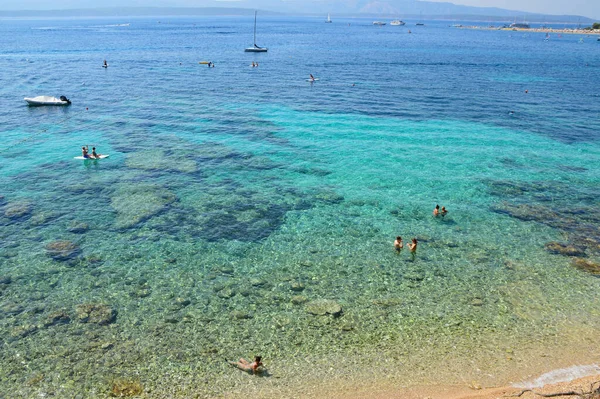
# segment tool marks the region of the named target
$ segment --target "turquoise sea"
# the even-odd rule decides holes
[[[257,397],[335,397],[329,390],[439,383],[489,386],[513,382],[558,367],[599,362],[600,328],[600,45],[594,36],[546,34],[450,28],[447,22],[426,21],[425,26],[372,26],[372,20],[276,17],[258,15],[257,44],[270,48],[267,54],[244,53],[252,43],[252,17],[143,18],[35,20],[4,19],[0,27],[0,398],[99,398],[140,393],[145,398],[233,397],[248,393]],[[262,355],[267,370],[260,379],[236,370],[225,361]],[[67,95],[73,102],[69,107],[28,107],[23,97]],[[395,236],[419,240],[416,256],[392,248]],[[94,146],[107,160],[76,161],[82,145]],[[445,218],[431,216],[436,203],[450,210]],[[214,61],[215,69],[198,62]],[[310,73],[320,81],[306,82]]]

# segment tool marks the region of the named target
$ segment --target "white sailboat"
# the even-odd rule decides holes
[[[268,48],[264,47],[259,47],[256,43],[256,25],[257,11],[255,11],[254,31],[254,43],[253,47],[246,48],[245,51],[246,52],[267,52],[268,50]]]
[[[332,23],[332,21],[330,17],[330,15],[328,12],[327,19],[325,22],[328,23]]]

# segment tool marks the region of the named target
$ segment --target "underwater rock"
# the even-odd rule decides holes
[[[186,173],[193,173],[197,171],[197,164],[195,160],[178,157],[168,156],[163,150],[150,150],[148,151],[144,151],[129,153],[125,163],[128,168],[152,171],[174,171]]]
[[[23,338],[28,336],[36,332],[37,332],[38,328],[36,325],[28,324],[27,325],[23,325],[19,326],[16,327],[11,330],[10,334],[12,338]]]
[[[176,200],[175,194],[168,190],[160,186],[151,184],[137,184],[133,185],[123,185],[117,189],[111,199],[111,206],[117,213],[115,225],[118,229],[124,229],[132,227],[158,214],[163,211],[172,203]]]
[[[324,191],[315,195],[315,199],[319,201],[324,202],[328,204],[338,204],[342,202],[343,202],[344,198],[342,195],[338,194],[333,191]]]
[[[290,302],[295,305],[300,305],[306,303],[308,300],[308,298],[302,295],[298,295],[292,297]]]
[[[301,282],[292,282],[290,286],[290,288],[292,291],[299,292],[303,291],[305,289],[305,285]]]
[[[129,397],[138,396],[143,393],[143,386],[139,380],[121,379],[116,379],[112,384],[110,392],[110,397]]]
[[[61,215],[59,213],[48,211],[38,213],[34,213],[29,220],[29,223],[34,226],[40,226],[45,224],[59,217]]]
[[[253,287],[257,287],[257,288],[265,286],[267,283],[267,282],[261,279],[256,278],[252,278],[251,280],[250,278],[250,283]]]
[[[143,298],[147,297],[151,295],[151,290],[146,288],[143,288],[139,289],[135,289],[134,291],[130,292],[130,296],[133,297],[139,298]]]
[[[234,295],[235,297],[235,292],[230,288],[224,288],[218,292],[217,296],[224,299],[228,299],[233,297]]]
[[[473,298],[470,303],[473,307],[474,306],[478,307],[483,306],[484,302],[483,299],[479,298],[475,297],[477,298]]]
[[[68,231],[72,233],[79,234],[85,233],[89,228],[89,224],[82,222],[72,221],[67,228]]]
[[[507,202],[503,202],[500,204],[496,204],[491,207],[491,211],[502,214],[506,214],[517,219],[524,221],[544,221],[550,218],[554,218],[558,216],[547,207],[525,204],[512,204]]]
[[[98,264],[103,262],[105,260],[100,256],[102,255],[95,254],[91,254],[85,257],[85,261],[89,263],[90,264]]]
[[[18,202],[11,202],[6,205],[4,209],[4,215],[11,219],[19,219],[30,215],[33,207],[31,202],[27,201],[20,201]]]
[[[578,269],[594,275],[600,276],[600,263],[598,263],[588,260],[580,258],[574,258],[572,261],[572,265],[576,268]]]
[[[70,241],[66,240],[59,240],[48,243],[45,247],[47,255],[56,260],[63,261],[68,260],[74,257],[79,253],[80,249],[78,245]]]
[[[234,319],[240,320],[251,319],[252,317],[252,315],[244,311],[238,310],[234,310],[236,311],[231,312],[231,317]]]
[[[222,274],[229,275],[233,275],[234,273],[234,268],[231,266],[222,266],[218,268],[218,271]]]
[[[115,321],[117,313],[115,310],[106,305],[102,304],[92,304],[82,304],[76,306],[76,315],[78,320],[83,323],[91,323],[101,325],[107,325]]]
[[[417,272],[407,272],[403,277],[408,280],[411,281],[417,282],[421,281],[425,279],[425,275],[423,273]]]
[[[191,304],[191,301],[188,299],[179,297],[175,299],[175,301],[174,306],[178,308],[183,308]]]
[[[17,303],[9,302],[8,303],[4,303],[0,305],[0,314],[11,315],[16,315],[21,313],[26,309],[21,305]]]
[[[336,302],[332,300],[321,299],[308,303],[306,306],[306,310],[309,314],[322,316],[323,315],[331,315],[338,318],[342,313],[342,307]]]
[[[105,350],[109,350],[113,348],[114,348],[114,344],[111,342],[105,342],[100,345],[100,349]]]
[[[66,324],[70,323],[71,319],[69,315],[62,311],[58,311],[53,313],[48,316],[47,320],[43,326],[48,327],[61,324]]]
[[[309,175],[312,175],[320,177],[323,177],[328,175],[332,173],[331,171],[325,169],[314,167],[299,167],[291,170],[298,173]]]
[[[11,276],[5,275],[6,276],[1,276],[0,274],[0,285],[7,285],[12,283],[12,279]]]
[[[566,256],[585,256],[585,252],[571,245],[559,243],[560,242],[549,242],[545,244],[545,249],[549,252],[554,254],[558,254]]]

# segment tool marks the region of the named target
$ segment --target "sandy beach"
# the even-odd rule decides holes
[[[534,393],[540,393],[545,395],[571,392],[579,392],[584,393],[598,388],[600,377],[596,375],[578,379],[568,382],[564,382],[553,384],[548,384],[540,388],[536,388],[531,391],[523,392],[524,388],[506,387],[479,389],[477,387],[461,386],[420,386],[395,390],[369,391],[357,391],[353,393],[345,393],[338,396],[332,396],[332,398],[341,399],[357,399],[361,398],[384,399],[480,399],[496,399],[510,397],[518,397],[526,399],[543,397]],[[581,397],[574,395],[558,396],[568,399]],[[600,395],[591,397],[594,398],[600,397]]]

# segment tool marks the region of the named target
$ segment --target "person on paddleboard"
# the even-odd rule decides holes
[[[87,159],[91,157],[90,156],[88,152],[89,150],[88,151],[88,146],[82,146],[82,154],[83,158]]]
[[[93,147],[92,152],[92,158],[96,158],[97,160],[100,156],[100,155],[96,153],[96,149],[97,148]]]

